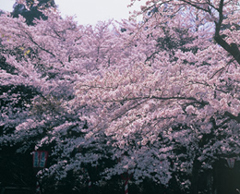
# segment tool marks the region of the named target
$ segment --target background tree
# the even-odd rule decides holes
[[[23,16],[26,20],[26,23],[29,25],[33,25],[35,19],[41,19],[46,20],[47,18],[47,17],[44,13],[45,10],[48,9],[56,9],[57,6],[56,5],[54,1],[55,0],[40,0],[36,2],[35,0],[27,0],[25,1],[16,1],[16,2],[13,7],[14,9],[12,13],[10,14],[14,17],[18,17],[19,15]]]

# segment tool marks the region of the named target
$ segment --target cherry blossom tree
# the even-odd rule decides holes
[[[49,164],[50,162],[49,170],[45,170],[42,175],[55,179],[54,185],[61,180],[68,176],[68,172],[74,172],[77,177],[76,181],[86,181],[86,176],[92,176],[89,164],[93,164],[94,170],[99,160],[102,160],[107,157],[107,145],[104,146],[107,136],[100,132],[98,138],[92,139],[85,137],[88,132],[88,124],[86,120],[81,118],[85,113],[80,109],[71,110],[69,101],[75,97],[74,90],[75,82],[82,76],[89,74],[97,75],[100,69],[108,68],[110,62],[114,63],[118,48],[115,40],[117,36],[113,34],[109,28],[110,22],[100,23],[95,27],[87,26],[77,26],[71,17],[64,20],[55,12],[48,15],[48,21],[36,20],[36,26],[28,26],[22,16],[14,19],[6,15],[1,16],[1,54],[4,58],[1,64],[1,109],[1,126],[2,130],[0,141],[2,147],[14,147],[18,153],[29,153],[34,150],[45,149],[50,152]],[[83,150],[82,153],[76,150]]]
[[[35,26],[27,26],[23,17],[12,18],[2,14],[0,21],[1,54],[6,60],[1,65],[0,75],[1,85],[1,124],[2,132],[0,138],[1,146],[8,147],[12,146],[20,153],[25,153],[40,149],[50,150],[49,166],[37,174],[43,179],[52,180],[55,185],[65,182],[77,190],[83,189],[78,185],[87,185],[86,180],[90,180],[99,185],[103,185],[117,177],[128,175],[134,184],[142,184],[145,180],[169,187],[174,181],[184,193],[197,193],[201,190],[198,184],[204,173],[212,169],[215,162],[222,158],[239,156],[239,151],[239,73],[239,24],[238,1],[179,0],[157,1],[151,0],[135,14],[143,14],[143,21],[139,23],[132,21],[123,21],[116,24],[109,22],[98,23],[95,27],[77,25],[72,18],[62,19],[57,12],[46,13],[48,21],[36,20]],[[74,179],[78,184],[67,182],[70,178]],[[16,93],[15,88],[19,88]]]
[[[128,32],[127,27],[125,32],[132,44],[131,53],[124,61],[119,62],[119,67],[106,72],[102,75],[93,80],[83,78],[76,86],[76,98],[71,102],[77,106],[94,107],[95,111],[88,114],[93,137],[98,131],[103,131],[109,136],[116,140],[113,156],[123,158],[120,163],[107,171],[107,175],[120,174],[127,171],[133,174],[133,178],[137,182],[147,177],[166,185],[171,178],[176,178],[183,187],[191,185],[191,193],[197,193],[199,189],[197,184],[200,172],[205,169],[211,169],[215,161],[222,157],[238,156],[239,152],[238,128],[239,124],[239,103],[238,88],[239,62],[238,58],[239,54],[238,48],[239,40],[237,19],[239,15],[237,1],[176,1],[148,1],[140,13],[144,15],[144,22],[137,26],[134,33]],[[176,29],[186,33],[181,36],[189,36],[192,41],[185,44],[184,49],[178,46],[171,49],[156,49],[156,40],[162,41],[166,32],[173,38],[178,36]],[[182,180],[178,176],[181,172],[190,175],[188,179]]]

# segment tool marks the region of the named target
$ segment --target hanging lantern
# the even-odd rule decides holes
[[[235,158],[227,158],[226,161],[227,159],[227,164],[230,169],[233,169],[235,164]]]
[[[47,158],[48,156],[48,152],[46,151],[34,151],[33,154],[33,167],[36,168],[44,168],[46,165]]]

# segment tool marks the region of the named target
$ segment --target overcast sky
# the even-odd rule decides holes
[[[142,0],[142,2],[137,2],[133,9],[132,7],[131,9],[127,8],[127,6],[130,2],[130,0],[55,0],[55,2],[58,6],[59,9],[63,16],[68,15],[73,16],[71,15],[76,15],[78,23],[81,24],[90,24],[95,25],[99,20],[103,21],[104,20],[113,19],[118,20],[123,19],[127,19],[129,16],[129,11],[135,10],[139,10],[140,5],[147,0]],[[15,2],[15,0],[0,0],[0,9],[6,11],[13,11],[12,7]]]

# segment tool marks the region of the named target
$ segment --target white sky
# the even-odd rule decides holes
[[[111,19],[119,20],[124,19],[128,19],[130,15],[129,16],[129,11],[138,10],[139,10],[140,5],[145,4],[143,3],[147,0],[142,0],[142,2],[137,2],[135,6],[132,8],[127,8],[127,6],[130,2],[130,0],[55,0],[56,5],[57,4],[59,9],[62,14],[62,16],[66,16],[67,15],[71,16],[75,15],[77,20],[79,24],[90,24],[94,25],[98,22],[96,21],[101,21]],[[15,2],[15,0],[0,0],[0,9],[6,11],[12,11],[13,9],[12,7]]]

